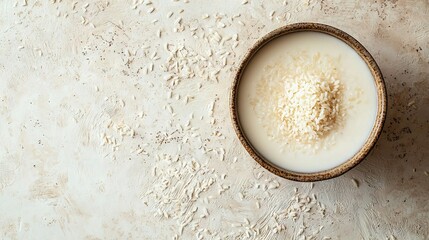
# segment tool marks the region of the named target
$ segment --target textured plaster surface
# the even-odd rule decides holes
[[[310,239],[429,239],[429,40],[429,1],[358,1],[341,0],[331,1],[201,1],[132,1],[4,0],[0,5],[0,239]],[[236,66],[250,46],[266,33],[285,24],[304,21],[320,22],[342,29],[356,38],[372,53],[384,74],[388,93],[388,114],[383,132],[376,146],[366,160],[353,170],[338,178],[313,184],[291,182],[275,176],[258,166],[242,148],[230,123],[228,94]]]

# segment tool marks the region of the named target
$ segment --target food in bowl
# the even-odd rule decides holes
[[[325,32],[315,31],[293,31],[271,39],[255,49],[240,70],[235,88],[234,107],[239,130],[250,150],[260,160],[272,167],[289,172],[293,175],[326,173],[347,162],[359,153],[373,135],[380,112],[378,88],[373,69],[358,52],[344,41]]]

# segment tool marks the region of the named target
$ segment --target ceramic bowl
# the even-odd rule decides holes
[[[256,42],[249,50],[240,64],[235,76],[231,90],[230,101],[230,111],[234,128],[239,140],[250,155],[255,160],[262,166],[271,172],[277,175],[287,179],[306,182],[324,180],[340,176],[354,167],[362,161],[368,154],[374,146],[381,133],[383,125],[385,120],[387,100],[384,80],[381,72],[377,64],[374,59],[366,49],[355,39],[348,34],[338,29],[331,26],[317,23],[295,23],[279,28],[269,33]],[[368,66],[373,76],[378,96],[378,109],[375,123],[367,140],[358,152],[352,157],[342,164],[329,170],[313,173],[300,173],[281,168],[271,163],[253,147],[251,143],[247,138],[241,127],[238,115],[237,102],[237,95],[242,75],[247,65],[252,58],[265,44],[278,37],[295,32],[301,32],[303,31],[321,32],[335,37],[343,41],[351,47],[361,56]]]

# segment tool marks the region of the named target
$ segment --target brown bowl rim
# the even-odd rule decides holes
[[[271,31],[260,39],[248,50],[240,64],[235,75],[230,94],[230,112],[234,129],[240,141],[251,157],[263,167],[269,171],[277,175],[286,179],[303,182],[308,182],[325,180],[340,176],[359,164],[368,154],[374,146],[380,135],[385,121],[387,109],[387,97],[385,83],[380,69],[372,56],[361,43],[351,36],[343,31],[329,25],[318,23],[304,22],[287,25]],[[319,32],[331,35],[344,42],[355,50],[359,54],[369,67],[374,79],[377,90],[377,101],[378,107],[376,119],[372,130],[365,143],[359,151],[347,161],[340,165],[331,169],[319,172],[311,173],[303,173],[291,171],[277,166],[271,163],[251,145],[250,141],[246,137],[243,131],[239,120],[237,108],[237,94],[242,75],[246,67],[255,54],[268,43],[273,40],[284,35],[296,32],[301,32],[306,31]]]

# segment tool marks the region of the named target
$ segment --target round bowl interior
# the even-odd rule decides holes
[[[252,158],[265,168],[275,174],[284,178],[297,181],[318,181],[333,178],[345,173],[362,161],[374,146],[381,132],[385,120],[387,103],[385,85],[381,71],[373,58],[367,50],[355,39],[346,33],[338,29],[331,26],[317,23],[296,23],[279,28],[269,33],[256,42],[254,46],[247,52],[236,73],[231,91],[230,102],[230,109],[233,125],[236,133],[240,141]],[[238,115],[237,102],[237,95],[241,79],[247,65],[255,54],[270,41],[286,34],[304,31],[308,31],[325,33],[335,37],[341,40],[354,49],[367,64],[372,74],[375,83],[377,94],[377,113],[375,122],[371,132],[367,140],[358,152],[353,156],[342,164],[329,170],[313,173],[300,173],[281,168],[273,164],[256,150],[246,136],[241,126]]]

